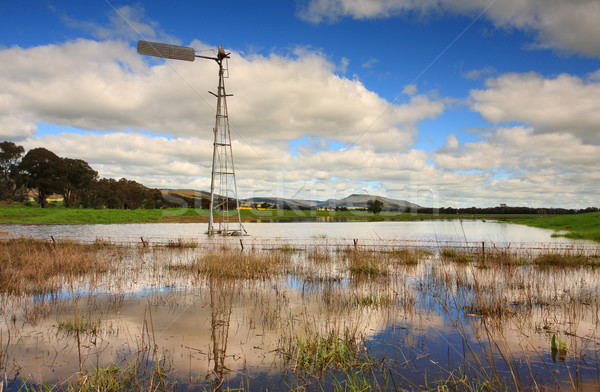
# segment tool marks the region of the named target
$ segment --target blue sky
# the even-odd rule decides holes
[[[321,0],[248,2],[118,2],[102,1],[24,1],[0,3],[0,85],[4,86],[0,106],[0,137],[31,148],[43,146],[62,156],[84,159],[104,177],[127,177],[152,187],[209,189],[211,134],[215,103],[208,90],[215,90],[217,66],[209,61],[192,63],[143,58],[134,51],[138,38],[193,47],[201,54],[222,44],[230,52],[228,91],[234,94],[229,102],[240,197],[264,195],[324,199],[358,193],[369,193],[404,199],[424,205],[453,206],[491,206],[503,203],[511,205],[584,207],[599,204],[600,104],[600,5],[597,1],[535,0],[496,1]]]

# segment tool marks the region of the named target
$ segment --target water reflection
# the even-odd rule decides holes
[[[425,375],[452,383],[459,371],[484,381],[499,378],[512,388],[537,384],[585,389],[596,382],[600,364],[600,272],[594,268],[544,268],[536,266],[447,262],[436,253],[377,250],[364,251],[348,246],[334,249],[324,246],[326,238],[316,238],[310,246],[223,251],[222,245],[209,249],[121,248],[113,266],[106,274],[92,278],[82,277],[73,284],[78,314],[92,326],[81,335],[83,366],[87,370],[126,362],[143,353],[147,361],[166,360],[171,377],[192,388],[226,389],[245,382],[258,388],[285,388],[311,381],[316,389],[333,389],[336,377],[344,380],[352,376],[339,369],[315,381],[309,375],[296,373],[300,366],[296,353],[298,343],[313,338],[351,338],[355,346],[383,365],[367,374],[381,385],[398,384],[410,389],[423,385]],[[52,296],[1,296],[2,372],[7,374],[10,389],[17,390],[21,379],[50,383],[64,381],[78,371],[76,338],[65,325],[74,318],[73,297],[67,289]],[[234,252],[237,256],[253,252],[266,260],[274,251],[289,260],[284,273],[256,279],[227,279],[199,274],[195,263],[208,252]],[[553,358],[550,342],[553,334],[565,342],[566,355]],[[357,271],[358,258],[369,265]]]

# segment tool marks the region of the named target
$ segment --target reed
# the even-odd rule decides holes
[[[348,371],[352,369],[360,369],[374,365],[374,360],[367,353],[361,340],[349,328],[342,331],[331,329],[324,334],[315,333],[304,336],[297,336],[281,349],[281,353],[294,373],[319,377],[326,372],[335,370]]]
[[[343,254],[348,263],[348,268],[351,274],[358,276],[385,276],[389,275],[388,263],[390,259],[380,252],[369,250],[348,250]]]
[[[69,241],[58,242],[55,244],[35,239],[21,238],[0,241],[0,292],[18,294],[22,293],[41,294],[58,290],[61,286],[60,277],[79,276],[87,274],[99,274],[108,270],[111,262],[111,257],[99,257],[96,248],[92,245],[83,245]]]
[[[237,279],[246,279],[267,278],[279,275],[285,272],[287,267],[290,263],[291,257],[288,252],[264,252],[253,250],[249,252],[241,252],[227,248],[221,248],[201,256],[193,262],[189,264],[173,264],[167,265],[167,269],[184,272],[185,271],[212,278]]]

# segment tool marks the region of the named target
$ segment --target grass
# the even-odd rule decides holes
[[[0,241],[0,292],[17,294],[24,293],[42,294],[58,290],[61,286],[59,277],[79,276],[85,274],[105,272],[109,267],[110,259],[103,257],[98,257],[98,247],[94,245],[83,245],[72,242],[58,242],[54,244],[40,240],[24,238]]]
[[[572,254],[549,253],[545,253],[537,256],[533,259],[532,263],[538,266],[545,267],[570,267],[587,266],[596,267],[600,266],[600,257],[577,254],[571,255]]]
[[[99,333],[101,321],[100,319],[94,320],[87,317],[80,317],[77,323],[71,319],[60,321],[57,326],[59,332],[62,332],[68,335],[74,335],[78,332],[81,334],[89,334],[96,335]]]
[[[166,268],[173,271],[190,272],[212,278],[244,279],[267,278],[275,276],[285,272],[285,267],[290,261],[290,257],[289,252],[262,252],[256,251],[242,252],[227,248],[213,251],[200,257],[190,264],[170,264]]]
[[[573,215],[564,215],[552,216],[544,215],[537,218],[510,221],[512,223],[517,223],[539,228],[550,229],[557,231],[553,236],[560,236],[573,239],[586,239],[600,242],[600,212],[589,213]]]
[[[167,373],[166,364],[162,361],[151,366],[146,366],[141,360],[129,363],[126,363],[122,366],[113,363],[105,367],[95,369],[79,374],[60,384],[48,384],[44,383],[36,384],[24,381],[18,390],[22,391],[41,392],[51,391],[64,392],[94,392],[99,391],[114,392],[137,391],[143,392],[158,391],[168,391],[175,390],[177,383],[167,378]]]
[[[389,273],[387,266],[388,257],[380,252],[367,250],[347,250],[344,254],[344,256],[347,260],[351,274],[361,276],[387,276]]]
[[[17,205],[2,205],[0,207],[0,224],[100,224],[123,223],[207,222],[209,214],[208,209],[182,208],[122,210],[104,209],[100,210],[79,208],[73,209],[56,206],[45,208]],[[374,221],[418,221],[426,219],[521,219],[527,217],[536,217],[533,215],[527,215],[441,214],[434,214],[390,212],[382,212],[376,215],[365,211],[330,211],[326,210],[308,211],[275,209],[259,210],[244,209],[240,210],[242,221],[284,221],[307,220]],[[217,218],[221,212],[215,211]]]
[[[462,251],[457,251],[453,249],[446,248],[441,250],[440,255],[443,261],[450,261],[456,263],[468,263],[475,260],[477,258],[470,253]]]
[[[128,337],[128,360],[118,364],[96,362],[97,369],[75,372],[52,385],[23,383],[20,390],[49,391],[201,390],[207,382],[203,372],[192,371],[192,351],[195,361],[206,358],[207,366],[220,360],[225,373],[216,373],[219,386],[247,373],[249,381],[260,383],[251,389],[272,389],[252,373],[263,368],[247,363],[236,346],[238,338],[248,355],[264,355],[260,366],[266,364],[290,379],[289,390],[300,390],[310,384],[317,390],[399,390],[396,385],[414,390],[528,390],[530,380],[537,380],[537,374],[528,374],[521,355],[535,355],[527,346],[540,351],[542,361],[550,357],[550,343],[543,352],[535,336],[555,333],[566,340],[554,343],[570,369],[561,368],[561,381],[587,368],[598,370],[595,340],[580,334],[573,324],[591,322],[590,327],[597,330],[600,305],[597,269],[580,267],[598,265],[598,257],[552,253],[519,255],[490,248],[485,258],[449,248],[434,254],[424,250],[339,247],[334,251],[321,246],[295,248],[284,244],[277,249],[240,251],[237,246],[221,244],[209,249],[193,246],[193,251],[179,252],[176,248],[187,247],[185,241],[173,240],[173,246],[150,252],[126,248],[141,266],[133,274],[143,276],[144,268],[152,270],[147,283],[183,289],[148,295],[148,309],[164,308],[169,311],[147,322],[145,312],[141,330],[128,329],[148,337],[135,347],[140,335]],[[3,241],[1,267],[13,259],[29,257],[22,270],[42,259],[72,260],[89,252],[98,257],[112,252],[109,244],[81,245],[69,241],[53,244],[32,240]],[[190,344],[189,361],[170,372],[158,352],[166,341],[158,321],[165,325],[173,321],[173,334],[202,329],[212,333]],[[112,351],[110,337],[94,319],[102,303],[88,300],[84,318],[56,322],[58,330],[70,335],[77,333],[99,335],[97,339]],[[199,313],[183,327],[175,323],[179,313],[185,319],[186,299],[197,302]],[[301,287],[291,286],[289,277],[305,275],[315,280]],[[419,337],[428,327],[440,334],[440,338],[451,337],[450,342]],[[457,349],[463,361],[444,362],[447,342],[448,355]],[[428,384],[420,379],[432,366],[439,366]],[[539,366],[532,370],[549,377],[555,368],[549,362],[547,373]],[[0,334],[0,370],[7,345]],[[540,380],[541,390],[553,388],[552,380]],[[69,284],[50,277],[54,288]],[[73,265],[55,277],[77,271]],[[187,354],[176,350],[170,354],[178,358]],[[211,285],[198,284],[197,278],[206,279]],[[516,346],[511,338],[516,337],[525,348]],[[591,352],[585,363],[575,362]],[[102,268],[79,273],[102,273]],[[37,264],[32,270],[38,275],[42,270]],[[211,321],[199,327],[205,315]],[[513,378],[507,372],[524,373]],[[445,353],[436,355],[439,344]],[[180,376],[189,367],[189,376]],[[327,283],[334,278],[339,284]],[[138,351],[145,353],[140,361]],[[64,250],[70,258],[61,256]]]
[[[328,371],[340,370],[345,371],[360,369],[373,365],[373,359],[367,355],[360,341],[348,330],[344,330],[343,334],[335,330],[331,330],[325,334],[313,334],[301,337],[297,336],[282,350],[282,353],[290,365],[291,370],[295,373],[307,374],[314,376],[319,376]]]

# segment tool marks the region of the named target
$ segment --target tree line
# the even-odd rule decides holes
[[[161,190],[148,188],[134,181],[123,178],[119,180],[102,178],[98,178],[98,172],[94,170],[84,160],[59,157],[51,151],[44,148],[35,148],[25,153],[24,148],[12,142],[5,141],[0,144],[0,199],[7,201],[23,202],[29,200],[29,195],[33,194],[35,199],[42,208],[46,207],[48,197],[54,194],[62,195],[64,206],[68,208],[90,208],[133,209],[144,208],[148,209],[159,208],[164,205]]]

